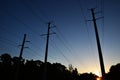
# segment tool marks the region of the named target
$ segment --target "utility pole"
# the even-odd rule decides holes
[[[45,56],[45,60],[44,58],[45,65],[47,63],[48,51],[49,38],[50,32],[50,24],[52,23],[48,22],[48,27],[47,36],[46,45]]]
[[[93,21],[95,32],[97,44],[99,57],[101,70],[102,76],[102,80],[105,80],[105,71],[103,58],[102,53],[100,42],[99,37],[97,26],[94,12],[94,9],[92,7],[91,11],[93,19]]]
[[[47,35],[46,44],[45,54],[44,63],[43,76],[43,80],[47,80],[47,63],[48,53],[49,41],[49,36],[52,34],[57,34],[54,32],[50,33],[50,29],[56,26],[51,27],[51,23],[49,21],[48,23],[48,27],[47,34],[44,34],[41,36],[46,35]]]
[[[20,53],[19,58],[21,61],[22,58],[24,46],[26,39],[26,34],[24,34],[23,42],[22,43]]]
[[[15,76],[15,80],[19,80],[19,75],[21,74],[19,74],[21,62],[23,53],[23,49],[26,47],[24,47],[26,40],[26,34],[24,34],[24,36],[23,41],[21,46],[20,44],[21,47],[20,54],[18,58],[18,63],[17,64]]]
[[[43,78],[43,80],[47,80],[47,63],[48,51],[49,38],[50,32],[50,27],[51,23],[49,21],[48,23],[48,28],[47,33],[46,46],[45,52],[44,65]]]

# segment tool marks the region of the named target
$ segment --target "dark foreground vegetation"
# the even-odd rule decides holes
[[[18,57],[12,57],[8,54],[2,54],[0,57],[0,80],[43,80],[44,67],[44,63],[42,61],[38,60],[26,60],[22,59],[20,62]],[[73,68],[72,65],[69,65],[69,68],[67,68],[63,65],[59,63],[52,63],[52,64],[48,62],[47,65],[47,80],[96,80],[96,79],[98,76],[92,73],[81,73],[83,74],[78,73],[77,68]],[[120,64],[116,64],[118,65],[115,65],[111,67],[109,72],[107,73],[106,74],[106,80],[120,80]]]

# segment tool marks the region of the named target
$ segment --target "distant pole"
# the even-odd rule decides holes
[[[101,70],[102,76],[102,80],[106,80],[104,79],[105,75],[105,71],[103,58],[102,53],[100,42],[98,32],[96,21],[94,11],[93,7],[91,10],[93,19],[94,26],[96,37],[97,44],[99,57]]]
[[[22,57],[24,46],[26,39],[26,34],[24,34],[24,36],[21,47],[20,54],[18,60],[19,58],[17,65],[15,76],[15,80],[19,80],[19,76],[20,74],[19,73],[20,69],[20,65],[22,58]]]
[[[45,53],[44,66],[43,76],[43,80],[47,80],[47,63],[48,51],[49,38],[50,32],[50,24],[52,23],[48,22],[48,29],[47,33],[46,46]]]
[[[22,58],[24,46],[26,39],[26,34],[24,34],[24,36],[21,48],[19,57],[20,61]]]
[[[50,32],[50,24],[52,23],[48,22],[48,26],[47,37],[46,44],[45,57],[44,62],[47,63],[48,51],[49,38]]]

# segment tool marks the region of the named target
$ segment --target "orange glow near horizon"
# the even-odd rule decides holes
[[[97,72],[92,72],[95,74],[100,77],[101,77],[101,75],[99,71],[95,71]]]
[[[100,77],[101,77],[101,73],[100,70],[95,69],[95,67],[91,67],[93,68],[89,67],[87,70],[83,69],[79,69],[78,67],[78,72],[81,73],[92,73]]]
[[[101,71],[99,67],[100,66],[96,67],[95,64],[92,64],[91,65],[86,65],[90,67],[85,67],[85,68],[77,66],[78,72],[78,73],[82,73],[80,74],[85,73],[92,73],[100,77],[102,76]],[[110,64],[106,64],[108,65],[105,65],[105,71],[106,73],[109,72],[110,66]],[[93,65],[94,66],[90,66],[92,65]]]
[[[96,80],[101,80],[101,78],[99,77],[97,77]]]

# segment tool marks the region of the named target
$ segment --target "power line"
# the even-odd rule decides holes
[[[14,53],[19,51],[17,50],[15,50],[19,48],[17,46],[19,45],[14,42],[10,40],[6,39],[0,38],[0,42],[1,44],[0,48],[3,48],[0,50],[1,52],[5,52]]]
[[[103,37],[101,42],[103,43],[103,48],[104,46],[104,28],[105,30],[104,26],[105,28],[104,23],[104,18],[102,18],[102,27]],[[104,0],[101,0],[101,12],[102,10],[101,16],[104,16]]]
[[[22,5],[23,3],[25,7],[26,6],[29,10],[30,8],[30,10],[32,13],[32,14],[36,16],[37,19],[39,16],[40,21],[43,21],[41,22],[46,23],[46,21],[41,18],[33,9],[33,8],[28,5],[30,4],[28,4],[23,0],[22,1]]]
[[[30,0],[28,1],[31,1],[32,4],[36,5],[36,8],[41,14],[43,17],[44,15],[44,20],[45,18],[47,22],[49,20],[48,16],[44,10],[43,10],[38,6],[37,6],[34,1]],[[38,9],[38,7],[39,7],[39,8]]]
[[[6,32],[13,37],[19,38],[20,38],[20,36],[15,34],[16,33],[14,33],[10,31],[5,28],[7,26],[4,24],[5,25],[1,24],[0,23],[0,28],[4,31]],[[3,28],[3,26],[4,26],[4,27]],[[15,36],[13,36],[13,35],[14,35]]]
[[[4,37],[0,36],[1,38],[0,39],[5,39],[2,41],[6,41],[5,40],[9,42],[15,44],[13,45],[17,45],[19,44],[15,42]]]
[[[87,30],[88,38],[89,39],[92,52],[93,54],[94,52],[93,51],[93,47],[91,37],[90,39],[90,34],[88,26],[86,19],[86,15],[83,9],[82,5],[82,1],[78,1],[81,12],[83,17],[86,30]],[[96,62],[95,61],[96,67],[97,70],[98,68]],[[87,9],[88,9],[88,8],[87,7]],[[95,57],[95,54],[94,55]]]
[[[61,49],[60,51],[60,49],[53,40],[52,42],[53,42],[52,46],[56,51],[57,49],[59,53],[63,56],[66,61],[70,64],[71,62],[64,54],[62,51]]]
[[[61,33],[61,31],[58,29],[58,27],[56,28],[58,32],[58,34],[55,35],[57,36],[58,40],[60,40],[65,48],[67,49],[73,58],[74,57],[74,60],[76,60],[77,63],[78,63],[85,67],[84,64],[82,63],[82,60],[80,60],[80,58],[78,58],[78,56],[77,56],[76,52],[74,50],[71,45],[68,43],[68,41],[65,39],[64,35]],[[74,55],[73,55],[73,52],[74,52]],[[81,63],[79,61],[81,61]],[[67,45],[69,45],[67,46]],[[59,36],[60,35],[60,36]],[[68,46],[69,46],[69,47]],[[87,69],[87,68],[86,69]]]
[[[15,16],[14,16],[11,14],[5,11],[2,11],[5,13],[13,19],[18,22],[25,26],[27,29],[31,30],[32,33],[36,34],[37,38],[39,35],[39,33],[34,30],[28,25],[21,20],[19,19]]]
[[[89,28],[88,28],[87,19],[86,19],[86,14],[83,9],[83,10],[82,1],[80,0],[78,3],[79,3],[80,8],[82,15],[83,16],[84,24],[85,24],[85,27],[87,31],[88,38],[90,43],[91,51],[92,51],[92,53],[94,53],[94,51],[93,51],[94,49],[93,49],[92,41],[90,36]],[[98,69],[98,66],[97,63],[95,61],[96,69]],[[89,8],[87,7],[86,11]],[[87,5],[89,5],[88,3]],[[97,3],[97,1],[96,2]],[[95,54],[94,55],[95,56]],[[87,2],[87,1],[86,1]],[[97,4],[96,4],[97,5]],[[97,6],[96,6],[97,7]]]
[[[32,55],[30,56],[34,57],[34,59],[38,57],[39,56],[40,57],[39,60],[43,59],[43,56],[38,52],[32,48],[28,48],[27,52],[31,53],[28,55]],[[27,57],[28,57],[28,56],[27,55]]]
[[[10,43],[12,42],[7,40],[8,42],[5,41],[5,40],[1,40],[0,38],[0,42],[5,42],[0,44],[2,44],[6,45],[4,44],[9,45],[15,47],[17,47],[17,45],[13,43]]]
[[[30,41],[31,46],[38,50],[42,51],[42,49],[37,47],[38,46],[34,46],[36,45],[34,44],[31,42]]]

